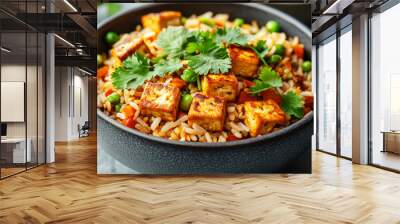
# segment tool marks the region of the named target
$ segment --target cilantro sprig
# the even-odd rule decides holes
[[[284,110],[286,114],[291,115],[292,115],[297,118],[300,118],[304,116],[304,111],[303,106],[304,108],[304,103],[301,96],[298,95],[292,91],[290,91],[283,95],[282,94],[281,108]]]
[[[135,89],[140,86],[144,84],[144,82],[153,78],[156,76],[162,76],[168,73],[172,73],[177,71],[181,69],[182,65],[178,59],[168,60],[160,60],[160,62],[152,66],[149,59],[140,54],[141,53],[136,53],[122,62],[124,63],[119,67],[111,74],[111,79],[113,86],[119,89]]]
[[[163,49],[165,55],[166,54],[167,54],[171,57],[179,57],[183,56],[184,51],[183,51],[188,38],[190,37],[190,32],[189,34],[188,30],[183,27],[173,27],[171,26],[164,30],[159,34],[157,38],[156,45]]]
[[[247,45],[248,41],[248,35],[241,33],[241,32],[239,28],[229,28],[223,29],[219,28],[216,32],[216,40],[217,44],[224,44],[228,45],[235,44],[243,46]]]
[[[256,53],[259,58],[263,63],[265,65],[267,65],[267,63],[264,58],[267,54],[269,50],[267,46],[266,47],[266,42],[265,40],[262,40],[258,41],[255,47],[251,47],[255,53]]]
[[[282,86],[282,80],[280,76],[270,67],[268,66],[264,66],[261,70],[259,74],[259,79],[255,80],[254,81],[255,85],[251,87],[250,86],[250,91],[254,94],[256,94],[262,92],[271,88],[277,88]]]

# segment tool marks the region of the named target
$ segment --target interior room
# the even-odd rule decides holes
[[[400,224],[400,105],[400,70],[397,55],[400,49],[397,39],[399,35],[400,5],[399,0],[281,0],[257,1],[251,4],[272,4],[294,17],[310,28],[312,35],[312,90],[314,98],[311,174],[281,173],[274,174],[184,175],[118,175],[98,174],[97,99],[97,81],[100,67],[95,64],[97,57],[96,27],[98,23],[138,6],[125,7],[116,1],[72,0],[1,0],[0,5],[0,69],[1,131],[0,160],[0,223],[386,223]],[[310,16],[300,16],[296,7],[311,7]],[[111,170],[121,164],[110,162]]]
[[[95,89],[95,65],[94,61],[95,49],[95,29],[89,23],[95,21],[95,1],[87,1],[81,2],[74,6],[61,1],[20,1],[1,1],[0,8],[1,29],[0,34],[1,55],[0,59],[1,65],[1,129],[2,143],[0,147],[0,178],[3,179],[38,166],[55,161],[55,151],[54,144],[61,144],[91,135],[96,135],[96,116],[95,111],[90,105],[96,104]]]

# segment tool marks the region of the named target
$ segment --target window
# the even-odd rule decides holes
[[[400,45],[398,43],[399,30],[393,28],[398,26],[398,21],[400,21],[400,6],[399,4],[379,14],[374,14],[371,20],[371,97],[370,101],[371,107],[370,115],[371,121],[371,137],[372,145],[371,162],[376,165],[382,166],[397,170],[400,170],[400,134],[392,133],[390,131],[400,131],[400,103],[399,99],[400,91],[400,72],[399,59]]]
[[[352,158],[352,34],[351,25],[341,31],[340,42],[340,154],[345,157]]]
[[[319,46],[318,51],[318,99],[317,105],[318,109],[318,149],[332,153],[336,153],[336,116],[336,36],[333,36]]]

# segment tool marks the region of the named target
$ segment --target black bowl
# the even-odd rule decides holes
[[[278,172],[307,173],[311,172],[311,138],[313,131],[313,112],[309,113],[301,120],[285,128],[270,134],[248,139],[223,143],[180,142],[152,136],[140,132],[134,129],[127,128],[98,110],[98,173],[129,173],[152,174],[197,174],[220,173],[267,173]],[[140,17],[147,13],[168,10],[174,10],[181,11],[186,17],[194,14],[198,15],[208,11],[216,13],[228,13],[231,18],[242,18],[246,21],[257,20],[260,24],[264,24],[271,19],[278,21],[281,25],[282,30],[290,36],[299,36],[301,41],[305,46],[307,58],[311,52],[311,34],[310,30],[293,18],[281,12],[266,6],[252,3],[242,4],[201,4],[197,3],[161,4],[152,4],[148,3],[137,7],[112,17],[106,20],[98,25],[98,34],[101,38],[108,30],[123,33],[133,30],[140,21]],[[99,41],[99,53],[107,50],[105,43]]]

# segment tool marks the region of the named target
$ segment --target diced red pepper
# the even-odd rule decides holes
[[[106,97],[110,95],[112,92],[113,94],[113,90],[110,88],[106,90],[105,95]]]
[[[186,86],[186,82],[179,78],[173,78],[171,82],[172,85],[180,89],[181,89]]]
[[[229,141],[234,141],[239,140],[237,137],[232,134],[230,134],[228,135],[226,140]]]
[[[135,124],[135,120],[131,117],[129,117],[127,118],[122,121],[123,125],[124,125],[130,128],[134,128]]]
[[[267,90],[266,90],[262,92],[261,91],[261,96],[262,96],[264,101],[268,100],[272,100],[276,102],[279,106],[281,102],[281,96],[276,92],[277,91],[273,89],[269,89]]]
[[[108,73],[108,66],[104,66],[100,68],[97,70],[97,78],[103,80],[104,80],[104,78]]]
[[[299,44],[294,47],[294,51],[298,58],[304,58],[304,46],[305,45]]]
[[[258,99],[257,97],[252,95],[252,94],[245,90],[242,90],[239,95],[238,103],[241,104],[247,101],[257,101]]]
[[[243,82],[246,88],[247,87],[251,87],[255,85],[255,83],[251,81],[248,80],[244,80]]]

